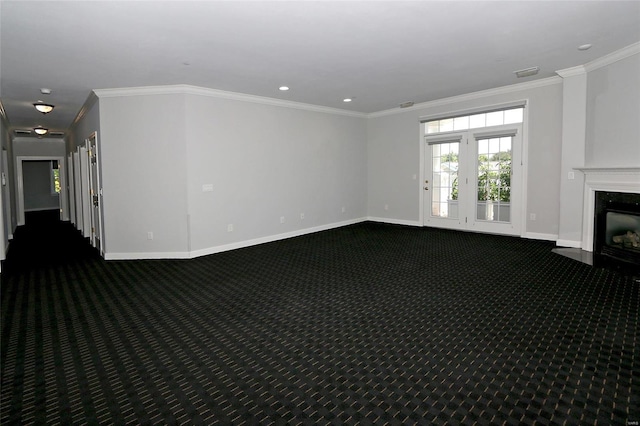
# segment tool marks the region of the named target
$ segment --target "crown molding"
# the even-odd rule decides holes
[[[594,60],[584,65],[587,72],[590,72],[603,67],[607,66],[616,62],[637,54],[640,54],[640,41],[616,51],[602,57]]]
[[[461,95],[415,104],[413,107],[400,109],[396,108],[368,114],[368,118],[373,118],[397,114],[405,113],[409,110],[417,109],[421,109],[446,105],[498,95],[517,92],[552,85],[559,84],[563,81],[560,77],[554,76],[547,78],[495,88],[479,91]]]
[[[582,75],[584,75],[587,73],[586,69],[584,65],[579,65],[581,66],[577,66],[560,70],[556,71],[557,74],[564,79],[565,78]]]
[[[362,118],[366,118],[368,114],[340,109],[290,101],[226,91],[189,85],[170,85],[166,86],[133,87],[129,88],[101,89],[93,90],[98,98],[104,98],[134,96],[163,95],[167,95],[184,94],[202,96],[233,100],[287,108],[331,114]]]

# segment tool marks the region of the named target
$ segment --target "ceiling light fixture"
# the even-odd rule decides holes
[[[48,129],[41,127],[36,127],[38,128],[34,128],[34,132],[39,135],[46,135],[44,134],[48,133]]]
[[[535,66],[536,67],[532,67],[520,70],[514,72],[518,78],[526,77],[538,74],[539,70],[539,67]]]
[[[51,89],[45,88],[41,88],[40,90],[42,94],[51,94]]]
[[[590,49],[592,46],[592,44],[585,44],[578,46],[577,50],[584,51]]]
[[[287,91],[291,89],[287,86],[280,86],[279,89],[281,91]]]
[[[343,102],[347,103],[352,102],[354,98],[347,98],[343,99]]]
[[[40,103],[34,103],[33,106],[40,112],[44,114],[48,114],[49,113],[53,110],[55,106],[50,104],[47,104],[39,102]]]
[[[414,105],[414,102],[412,101],[406,101],[408,102],[404,102],[399,105],[401,109],[402,108],[406,108],[410,107]]]

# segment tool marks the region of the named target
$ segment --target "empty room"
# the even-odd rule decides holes
[[[0,297],[0,424],[640,424],[640,1],[20,1],[0,1]]]

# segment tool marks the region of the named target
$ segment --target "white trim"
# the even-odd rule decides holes
[[[125,260],[148,259],[190,259],[212,254],[243,248],[276,241],[313,233],[332,229],[367,221],[367,218],[360,218],[309,228],[248,240],[186,252],[158,252],[124,253],[110,253],[106,252],[104,255],[105,260]]]
[[[78,124],[78,123],[87,113],[94,105],[98,101],[98,97],[96,95],[95,90],[89,94],[83,105],[74,119],[70,128],[72,128]]]
[[[560,247],[577,248],[581,248],[581,241],[567,240],[562,240],[560,239],[556,241],[556,245]]]
[[[586,74],[587,71],[583,65],[579,65],[581,66],[577,66],[560,70],[556,71],[557,74],[564,79],[565,78],[581,75]]]
[[[554,241],[554,242],[558,240],[558,236],[557,234],[535,233],[530,232],[526,232],[521,238],[536,240]]]
[[[596,59],[584,65],[587,72],[590,72],[595,70],[612,64],[616,62],[627,58],[636,54],[640,54],[640,41],[630,45],[602,57]]]
[[[103,89],[99,89],[92,91],[100,98],[135,96],[163,95],[172,94],[183,94],[203,96],[262,104],[281,107],[346,116],[362,118],[366,118],[368,115],[364,113],[297,102],[221,90],[182,84],[177,85]]]
[[[576,168],[585,174],[583,205],[583,220],[581,248],[586,251],[593,252],[594,239],[595,191],[601,191],[635,193],[640,194],[640,168],[626,167],[624,168]]]
[[[541,79],[528,82],[515,84],[456,96],[416,104],[410,109],[418,109],[434,107],[464,102],[472,100],[510,93],[518,92],[531,89],[553,85],[562,83],[562,78],[556,76]],[[396,114],[405,113],[407,109],[394,108],[394,109],[385,110],[368,114],[367,118],[374,118]],[[429,117],[421,117],[422,122]],[[438,117],[443,114],[437,114]]]
[[[421,227],[422,225],[420,221],[415,221],[396,219],[391,218],[373,217],[367,217],[368,222],[369,221],[381,223],[401,225],[412,226],[417,227]]]

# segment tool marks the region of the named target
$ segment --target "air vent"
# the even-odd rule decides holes
[[[52,136],[58,136],[56,137],[64,136],[64,132],[49,132],[49,135]]]
[[[539,67],[535,66],[537,67],[533,67],[520,70],[514,72],[518,78],[526,77],[538,74],[539,70]]]
[[[31,131],[29,130],[24,130],[18,129],[13,132],[17,135],[30,135],[31,133]]]

